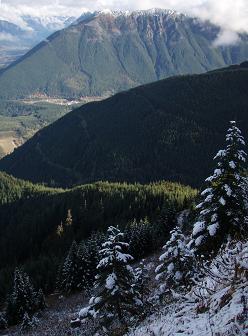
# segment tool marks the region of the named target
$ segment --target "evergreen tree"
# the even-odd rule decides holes
[[[7,311],[6,313],[9,325],[15,324],[21,321],[25,313],[32,314],[35,310],[35,295],[32,284],[31,284],[28,276],[17,268],[16,269],[14,275],[14,283],[13,290],[11,294],[8,299],[7,306]]]
[[[88,316],[97,317],[99,318],[101,325],[106,326],[117,318],[119,322],[123,323],[127,317],[129,312],[133,315],[139,312],[142,302],[140,299],[140,294],[135,290],[134,281],[134,274],[130,262],[134,259],[131,255],[124,253],[128,248],[128,244],[123,240],[124,234],[117,228],[113,227],[109,227],[108,232],[108,240],[102,244],[102,249],[100,252],[101,259],[97,267],[98,275],[97,273],[95,285],[96,296],[92,297],[87,308],[81,310],[80,315],[83,318]]]
[[[218,250],[222,244],[229,237],[239,239],[247,235],[247,223],[246,219],[247,213],[247,207],[244,194],[244,167],[246,160],[246,154],[243,149],[245,144],[244,139],[236,125],[236,122],[231,121],[226,137],[227,146],[225,150],[220,150],[214,158],[218,163],[213,175],[206,179],[208,186],[201,194],[202,199],[201,203],[197,205],[199,215],[193,229],[192,238],[190,245],[195,251],[198,254],[204,255],[210,252]]]
[[[90,256],[89,245],[87,241],[82,241],[79,246],[78,251],[78,287],[81,289],[87,289],[91,287],[94,280],[94,275],[92,275],[92,269],[91,260]]]
[[[44,310],[47,306],[44,295],[42,289],[39,289],[39,290],[36,295],[36,304],[37,310]]]
[[[125,232],[125,235],[126,239],[129,243],[129,253],[136,259],[134,260],[139,260],[144,257],[150,253],[154,250],[154,234],[153,230],[155,230],[151,225],[147,218],[138,222],[137,222],[135,218],[127,228]]]
[[[190,283],[192,272],[193,261],[192,254],[187,246],[185,237],[178,226],[170,232],[170,238],[163,248],[164,252],[159,259],[162,263],[156,268],[155,272],[157,273],[156,278],[161,284],[160,289],[162,294],[163,293],[171,289],[174,289],[180,286],[180,288],[186,288]]]
[[[139,267],[135,268],[134,273],[135,283],[134,285],[136,290],[140,295],[140,296],[143,303],[148,296],[149,294],[150,293],[148,283],[149,285],[149,277],[148,270],[144,263],[144,261],[141,261]]]
[[[73,242],[63,265],[62,271],[61,274],[60,286],[59,286],[62,291],[69,293],[73,291],[78,290],[79,285],[78,280],[78,269],[79,265],[78,260],[78,248],[77,244],[74,240]]]
[[[101,246],[105,238],[104,234],[98,233],[93,233],[87,241],[87,252],[89,260],[88,262],[89,272],[89,286],[92,287],[94,283],[95,276],[97,275],[97,266],[100,260],[100,254]]]

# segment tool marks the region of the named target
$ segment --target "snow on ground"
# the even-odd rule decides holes
[[[229,245],[211,262],[209,266],[205,266],[204,272],[205,276],[198,279],[192,289],[187,294],[179,293],[174,293],[170,303],[166,303],[158,305],[155,312],[140,324],[131,330],[126,336],[177,336],[181,335],[204,336],[233,336],[237,335],[244,336],[248,335],[248,255],[248,242],[244,243],[237,242]]]
[[[212,335],[208,317],[206,314],[197,315],[194,311],[194,304],[189,302],[187,303],[182,303],[172,304],[162,309],[160,313],[155,314],[151,316],[140,326],[135,330],[127,334],[130,336],[173,336],[182,335],[205,336]]]
[[[77,335],[74,331],[70,329],[70,322],[72,318],[78,316],[78,312],[82,307],[84,305],[88,304],[88,297],[86,298],[84,294],[77,293],[68,297],[56,295],[50,295],[47,299],[49,307],[39,314],[37,316],[38,321],[37,325],[34,329],[27,333],[23,334],[20,333],[20,325],[16,327],[9,328],[9,329],[0,331],[0,335],[9,336],[9,335],[18,336],[22,335],[33,336],[62,336]]]
[[[243,311],[243,294],[244,288],[240,288],[235,292],[231,301],[218,311],[211,310],[201,313],[197,312],[197,306],[194,300],[187,299],[185,302],[182,298],[181,302],[173,303],[165,307],[158,312],[149,317],[139,326],[135,329],[129,332],[126,336],[177,336],[181,335],[204,336],[231,336],[238,335],[243,336],[248,335],[248,318],[246,322],[240,323],[240,317]],[[248,294],[248,290],[246,287],[246,298]],[[221,296],[221,290],[217,295]]]

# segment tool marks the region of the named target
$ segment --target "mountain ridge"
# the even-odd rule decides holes
[[[173,11],[153,10],[133,13],[119,12],[115,15],[111,12],[86,14],[68,27],[52,35],[36,47],[19,61],[0,73],[0,86],[1,98],[24,97],[39,93],[54,97],[75,98],[89,96],[101,96],[110,95],[137,86],[176,75],[192,73],[200,73],[243,61],[248,58],[248,36],[242,34],[240,44],[228,47],[213,47],[213,43],[218,35],[220,28],[201,21]],[[17,87],[16,80],[18,76],[19,81]]]
[[[25,144],[0,161],[0,169],[17,177],[37,182],[44,182],[51,185],[68,186],[85,183],[89,183],[101,180],[137,182],[144,183],[157,181],[164,179],[198,187],[212,168],[212,158],[224,136],[225,127],[229,120],[236,119],[241,122],[244,134],[248,131],[247,126],[247,102],[248,70],[246,64],[242,65],[204,74],[174,77],[123,92],[100,102],[89,103],[71,112],[53,124],[40,131]]]

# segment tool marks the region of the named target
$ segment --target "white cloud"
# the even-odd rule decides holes
[[[14,42],[18,39],[16,37],[8,33],[1,33],[0,31],[0,42]]]
[[[71,0],[55,0],[51,6],[51,0],[38,0],[39,5],[32,0],[4,0],[0,1],[0,18],[8,19],[25,27],[25,23],[20,18],[20,14],[30,14],[35,16],[48,15],[63,15],[80,16],[82,12],[100,10],[108,8],[113,9],[134,10],[138,9],[161,8],[175,9],[175,10],[199,17],[204,20],[208,20],[221,27],[221,31],[216,43],[219,44],[236,43],[238,40],[238,33],[248,33],[248,0],[159,0],[83,0],[79,1]]]
[[[221,30],[219,34],[215,40],[213,44],[215,45],[213,46],[219,46],[232,45],[237,44],[240,40],[240,38],[237,32],[233,31],[223,30]]]

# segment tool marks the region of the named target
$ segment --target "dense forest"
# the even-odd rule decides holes
[[[248,34],[239,27],[226,31],[226,26],[217,26],[217,18],[206,21],[166,9],[154,9],[129,12],[106,10],[84,14],[78,18],[41,16],[35,20],[23,14],[23,23],[33,23],[40,30],[38,22],[54,26],[55,22],[63,22],[61,28],[18,59],[0,70],[0,335],[85,336],[167,336],[171,335],[238,336],[248,335],[248,169],[247,165],[248,113]],[[0,29],[17,29],[0,19]],[[67,7],[61,2],[48,9]],[[206,14],[211,9],[206,2],[203,6]],[[230,43],[229,38],[236,38],[235,43]]]
[[[214,157],[214,172],[205,179],[204,187],[196,201],[196,190],[175,183],[163,182],[147,185],[100,182],[65,190],[51,189],[19,180],[1,173],[2,186],[8,194],[8,199],[2,198],[1,214],[10,206],[15,212],[11,219],[24,225],[20,228],[10,224],[11,234],[2,228],[6,239],[17,236],[16,242],[18,259],[9,260],[10,265],[19,264],[12,271],[12,286],[10,286],[10,270],[3,266],[1,273],[1,286],[8,294],[0,312],[0,329],[6,329],[15,335],[24,334],[64,335],[73,334],[88,336],[97,335],[119,336],[168,335],[182,334],[187,335],[246,335],[248,331],[247,318],[248,280],[247,206],[248,190],[245,140],[235,121],[230,121],[226,136],[226,144]],[[25,244],[22,230],[29,233],[25,238],[32,249],[26,248],[30,255],[20,255],[19,243]],[[64,303],[64,310],[47,308],[47,304],[53,298]],[[74,306],[65,308],[74,296]],[[62,215],[62,220],[55,226],[58,214]],[[4,260],[11,256],[10,250],[4,255]],[[76,304],[75,297],[80,298],[80,305]],[[53,294],[46,298],[43,291]],[[28,226],[24,226],[34,216]],[[2,215],[5,221],[9,218]],[[45,221],[42,226],[40,219]]]
[[[32,277],[36,286],[42,287],[47,293],[54,288],[59,264],[70,246],[73,240],[79,242],[90,237],[93,232],[104,232],[109,225],[118,225],[123,228],[127,227],[131,223],[147,220],[155,233],[156,227],[160,226],[160,233],[156,239],[156,247],[160,239],[166,237],[175,221],[175,217],[178,212],[188,207],[196,194],[196,190],[175,183],[161,182],[147,185],[133,184],[125,184],[102,182],[81,186],[71,189],[53,189],[16,179],[4,173],[0,173],[0,252],[1,258],[0,285],[2,298],[6,295],[13,270],[16,265],[24,264],[25,268]],[[72,217],[72,225],[66,226],[68,215]]]
[[[11,155],[6,157],[0,161],[0,169],[17,177],[37,182],[44,182],[52,186],[70,186],[105,180],[116,182],[147,183],[164,179],[198,187],[202,184],[204,177],[208,175],[213,165],[210,159],[223,141],[226,127],[229,120],[238,120],[242,127],[242,132],[246,136],[248,132],[247,111],[248,77],[247,62],[240,65],[200,75],[174,77],[130,90],[116,95],[106,100],[87,104],[73,111],[53,124],[40,131],[29,141]]]

